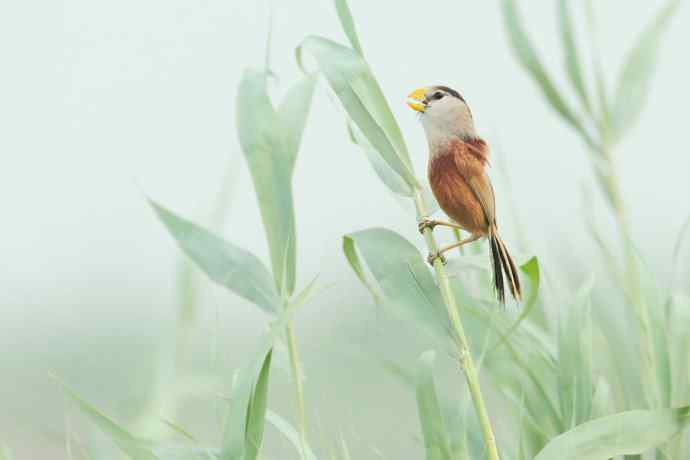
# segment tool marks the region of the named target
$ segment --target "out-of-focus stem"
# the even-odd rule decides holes
[[[293,374],[295,381],[296,396],[298,409],[300,442],[302,453],[302,457],[306,459],[307,451],[307,431],[306,414],[302,374],[296,340],[293,328],[292,321],[287,324],[287,331],[288,350]]]
[[[636,256],[630,242],[630,233],[625,206],[618,178],[614,159],[611,150],[608,146],[604,146],[601,151],[608,164],[609,169],[608,182],[607,186],[611,195],[612,206],[621,237],[625,264],[625,290],[630,300],[637,310],[640,332],[640,348],[641,356],[650,372],[650,389],[653,400],[649,402],[655,407],[661,407],[662,400],[657,375],[657,364],[654,349],[654,344],[651,332],[651,325],[649,313],[649,307],[642,294],[640,287],[640,274]]]
[[[465,376],[466,380],[481,427],[487,453],[487,458],[491,460],[498,460],[499,456],[496,441],[482,394],[478,375],[471,354],[468,343],[462,324],[457,303],[453,292],[443,263],[440,258],[436,258],[433,265],[436,274],[436,278],[454,330],[459,362]],[[431,253],[438,251],[438,246],[431,229],[425,228],[424,235],[427,247]],[[427,211],[420,190],[416,189],[414,199],[416,208],[419,216],[427,216]]]

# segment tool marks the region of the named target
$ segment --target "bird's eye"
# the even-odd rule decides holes
[[[433,100],[437,100],[442,99],[445,95],[444,93],[439,91],[433,94],[432,97]]]

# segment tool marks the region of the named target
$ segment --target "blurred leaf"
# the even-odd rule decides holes
[[[295,282],[296,248],[295,224],[291,178],[296,154],[288,149],[299,142],[299,135],[287,136],[279,115],[276,113],[265,89],[265,73],[257,70],[247,69],[244,73],[238,89],[236,106],[237,110],[237,126],[240,143],[251,173],[268,243],[273,273],[278,292],[290,295],[294,289]],[[287,116],[294,113],[295,107],[291,101],[284,109]],[[295,122],[293,128],[300,126],[300,122]]]
[[[588,97],[583,75],[570,12],[569,7],[570,0],[559,0],[559,18],[562,43],[565,54],[566,72],[577,94],[586,110],[591,112],[591,105]]]
[[[253,360],[237,372],[230,399],[230,409],[225,424],[223,439],[223,446],[218,460],[246,460],[255,459],[263,437],[263,428],[266,408],[267,388],[272,352],[270,343],[264,342],[261,346],[259,353]]]
[[[672,290],[678,288],[675,281],[683,279],[683,269],[681,266],[681,260],[687,260],[687,258],[680,257],[684,247],[690,240],[690,215],[682,226],[673,249],[672,266]],[[686,288],[690,288],[690,286],[685,286]]]
[[[353,49],[363,57],[363,52],[356,30],[351,12],[348,5],[347,0],[335,0],[335,6],[342,27]]]
[[[633,263],[638,275],[633,281],[634,285],[628,287],[632,299],[636,307],[636,312],[641,330],[641,337],[644,353],[650,353],[651,360],[642,358],[643,368],[643,377],[646,376],[645,387],[651,407],[656,408],[670,407],[671,393],[671,372],[669,358],[669,348],[667,332],[669,327],[667,319],[667,313],[655,275],[648,266],[632,243],[629,239],[626,243],[634,257]]]
[[[452,458],[448,439],[435,386],[433,375],[433,365],[435,358],[435,352],[431,351],[427,351],[420,356],[418,367],[418,381],[416,387],[416,393],[420,422],[424,438],[426,457],[427,460],[451,460]]]
[[[611,393],[611,389],[608,383],[604,377],[599,377],[596,386],[592,400],[592,407],[591,418],[595,419],[607,416],[614,413],[613,400]]]
[[[288,158],[287,160],[289,175],[291,178],[294,171],[294,167],[301,143],[302,136],[310,109],[316,82],[316,75],[307,74],[290,88],[287,94],[279,106],[277,112],[285,141],[283,147]]]
[[[544,68],[525,30],[517,7],[516,0],[502,0],[502,10],[507,34],[513,50],[519,62],[528,72],[538,85],[546,99],[554,110],[579,133],[582,138],[591,148],[596,149],[596,144],[584,127],[578,117],[563,98]]]
[[[303,455],[301,444],[300,437],[296,429],[286,420],[275,412],[269,410],[266,414],[266,420],[272,424],[279,432],[285,436],[295,448],[303,460],[316,460],[316,457],[308,445],[306,455]]]
[[[647,410],[639,410],[624,412],[591,421],[576,427],[552,440],[537,456],[535,460],[602,460],[625,454],[639,454],[660,445],[686,428],[690,420],[690,406],[677,409]]]
[[[408,152],[398,125],[379,86],[368,65],[358,53],[349,48],[322,37],[310,36],[304,40],[298,49],[298,55],[305,51],[315,57],[319,68],[325,76],[329,84],[340,100],[349,116],[368,141],[384,160],[411,188],[417,186],[417,182],[413,174]]]
[[[381,180],[392,192],[405,197],[411,197],[413,192],[410,187],[383,159],[379,154],[371,145],[363,135],[359,129],[353,123],[349,121],[348,128],[352,141],[362,149],[377,175]]]
[[[612,124],[609,100],[600,52],[598,28],[597,28],[593,2],[592,0],[585,1],[585,11],[587,20],[588,32],[590,36],[589,42],[597,94],[598,107],[599,129],[601,133],[602,140],[602,144],[607,145],[610,143]]]
[[[182,445],[160,445],[153,448],[153,450],[160,460],[219,460],[220,453],[220,449],[209,447],[201,447]]]
[[[104,434],[110,438],[119,449],[133,460],[161,460],[152,451],[153,446],[149,441],[137,438],[112,420],[100,412],[90,404],[78,396],[77,393],[56,377],[54,378],[61,384],[66,394],[75,402],[82,413]]]
[[[252,397],[247,412],[246,435],[246,446],[244,460],[256,460],[263,438],[264,429],[267,406],[268,386],[272,351],[269,351],[264,361],[252,393]]]
[[[538,295],[539,297],[540,279],[541,279],[539,262],[536,256],[534,256],[525,263],[520,266],[521,271],[526,274],[528,278],[530,287],[525,304],[525,306],[516,320],[510,327],[503,336],[500,341],[489,350],[489,353],[498,348],[515,332],[520,325],[527,317],[537,303]]]
[[[13,460],[14,458],[10,449],[6,444],[2,443],[0,443],[0,460]]]
[[[565,427],[572,428],[590,419],[593,389],[592,376],[592,342],[591,301],[590,296],[593,285],[593,278],[578,290],[575,301],[570,307],[561,312],[558,337],[559,393],[561,414]]]
[[[176,240],[180,247],[211,280],[227,288],[238,295],[254,303],[268,313],[275,314],[280,301],[269,272],[261,262],[251,253],[222,239],[201,227],[176,215],[167,209],[153,201],[148,200],[161,221]]]
[[[407,320],[416,328],[421,328],[431,337],[449,350],[455,349],[446,345],[452,344],[446,339],[453,337],[439,289],[417,249],[408,241],[393,231],[381,228],[374,228],[353,233],[344,237],[344,249],[352,268],[372,292],[378,292],[367,278],[359,254],[365,262],[382,294],[375,297],[379,303],[394,314]]]
[[[341,447],[342,459],[345,460],[352,460],[349,449],[348,445],[344,437],[341,435],[340,439],[341,443]]]
[[[679,0],[669,0],[656,16],[653,21],[639,37],[635,45],[629,53],[622,68],[618,81],[613,110],[613,119],[615,131],[615,141],[620,140],[638,119],[644,107],[656,66],[661,40],[680,2]]]
[[[672,375],[672,392],[671,403],[672,407],[677,407],[685,405],[690,405],[690,368],[688,365],[688,357],[690,357],[690,298],[685,296],[678,295],[672,298],[670,308],[669,346]]]

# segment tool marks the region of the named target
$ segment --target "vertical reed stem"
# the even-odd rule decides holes
[[[286,327],[287,331],[288,350],[293,374],[295,381],[296,394],[298,410],[300,440],[300,444],[302,452],[302,458],[307,458],[307,429],[305,403],[302,373],[297,346],[294,332],[291,320]]]
[[[460,365],[464,373],[466,380],[480,424],[489,460],[499,460],[499,455],[494,434],[481,391],[479,377],[474,364],[459,313],[459,309],[443,263],[440,258],[436,258],[433,265],[441,293],[447,308],[448,314],[454,330]],[[424,235],[427,247],[430,252],[437,252],[438,246],[430,228],[424,229]],[[414,199],[418,216],[427,216],[427,211],[420,192],[417,188]]]

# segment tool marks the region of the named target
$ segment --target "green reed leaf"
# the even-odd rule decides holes
[[[334,0],[337,13],[342,27],[353,49],[363,57],[363,51],[356,30],[351,12],[347,0]]]
[[[237,96],[237,126],[240,143],[251,173],[269,247],[273,275],[278,292],[290,294],[294,291],[295,281],[296,253],[296,236],[292,186],[291,179],[296,153],[290,151],[289,147],[299,143],[299,136],[287,136],[280,117],[274,108],[265,88],[265,72],[249,69],[244,72],[239,86]],[[285,142],[289,137],[292,142]],[[288,114],[293,111],[285,109]]]
[[[133,435],[124,428],[99,411],[92,405],[83,399],[72,389],[59,379],[55,378],[58,383],[62,386],[64,391],[77,406],[82,413],[104,434],[109,437],[120,450],[133,460],[161,460],[152,450],[153,444],[149,441],[138,438]]]
[[[550,78],[526,32],[515,0],[502,0],[502,10],[507,34],[511,45],[517,59],[536,83],[549,104],[566,122],[572,126],[589,146],[596,149],[596,144],[585,128],[580,119],[565,100]]]
[[[303,453],[299,434],[295,428],[286,420],[278,414],[270,410],[266,413],[266,420],[272,425],[292,444],[299,454],[302,460],[317,460],[315,455],[309,446],[307,446],[306,454]]]
[[[283,147],[286,153],[289,176],[292,177],[296,160],[300,147],[303,134],[310,109],[317,80],[316,75],[308,74],[295,83],[288,91],[283,100],[278,107],[277,112],[284,141]]]
[[[637,410],[624,412],[591,421],[578,426],[553,439],[537,456],[535,460],[597,460],[608,459],[619,455],[640,454],[665,442],[686,428],[690,422],[690,406],[677,409],[645,410]]]
[[[185,254],[213,281],[225,287],[236,294],[252,302],[268,313],[275,314],[280,304],[280,300],[269,272],[259,259],[251,253],[225,240],[203,228],[175,214],[169,210],[153,201],[149,201],[156,214]]]
[[[304,40],[298,49],[298,54],[306,52],[314,56],[320,70],[339,99],[349,116],[371,145],[397,174],[405,180],[409,187],[416,187],[418,184],[412,172],[408,151],[398,125],[379,86],[368,65],[358,53],[349,48],[322,37],[310,36]]]
[[[574,301],[570,307],[561,312],[558,337],[559,395],[561,414],[564,426],[571,428],[589,420],[591,413],[593,389],[591,304],[590,296],[594,281],[590,279],[578,292]]]
[[[613,120],[615,135],[614,141],[620,140],[638,120],[644,107],[655,71],[661,43],[664,34],[668,29],[670,22],[680,3],[680,0],[670,0],[658,13],[650,25],[640,35],[635,45],[628,54],[621,71],[618,81],[613,108]]]
[[[4,443],[0,443],[0,460],[13,460],[14,458],[12,452],[9,447],[5,444]]]
[[[225,424],[222,449],[218,460],[255,460],[262,442],[266,407],[268,382],[272,352],[270,341],[264,341],[253,360],[240,369],[236,374],[230,399],[230,409]]]
[[[589,100],[585,83],[573,26],[572,17],[569,7],[570,0],[559,0],[559,19],[562,43],[565,55],[565,62],[566,72],[569,79],[585,110],[591,113],[591,104]]]
[[[388,165],[368,141],[358,128],[352,122],[348,122],[348,129],[352,141],[362,149],[374,170],[383,183],[394,193],[406,197],[412,197],[413,192],[409,185]]]
[[[451,453],[449,442],[433,377],[433,366],[435,358],[435,352],[427,351],[420,356],[418,363],[416,394],[419,415],[424,441],[427,460],[451,460],[453,457]]]
[[[343,247],[351,267],[372,293],[379,304],[395,315],[410,322],[416,329],[421,328],[428,336],[448,349],[453,349],[449,340],[452,336],[450,326],[439,289],[417,249],[408,241],[393,231],[381,228],[373,228],[346,235]],[[367,268],[374,280],[370,280],[366,272]]]

